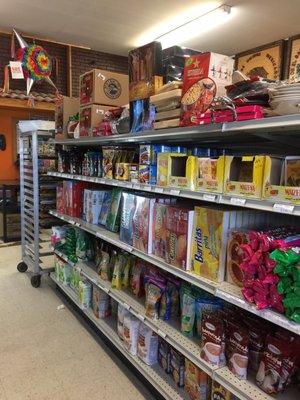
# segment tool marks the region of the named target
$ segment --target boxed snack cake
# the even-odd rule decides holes
[[[129,103],[128,90],[128,75],[105,70],[95,69],[80,76],[80,105],[83,106],[90,104],[99,104],[109,106],[123,106]]]

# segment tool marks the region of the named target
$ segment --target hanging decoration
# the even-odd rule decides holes
[[[34,44],[28,44],[14,28],[13,33],[11,49],[11,55],[15,60],[20,62],[22,67],[23,73],[26,80],[27,91],[27,95],[29,95],[34,82],[46,81],[51,85],[58,91],[56,87],[51,78],[52,66],[52,61],[46,50],[42,46]],[[5,76],[5,82],[3,91],[8,91],[9,87],[9,83],[7,81],[9,78],[6,67]],[[20,47],[15,53],[14,37],[16,37],[20,46]]]

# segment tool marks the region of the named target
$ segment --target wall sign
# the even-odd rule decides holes
[[[284,41],[280,39],[280,41],[264,45],[236,55],[235,60],[235,68],[242,72],[248,76],[260,76],[264,78],[275,80],[281,79],[282,72],[283,50],[283,45]]]
[[[298,35],[291,37],[288,41],[287,58],[286,79],[289,79],[290,83],[296,82],[300,82],[300,35]]]

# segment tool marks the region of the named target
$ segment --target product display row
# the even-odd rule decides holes
[[[100,280],[111,282],[111,289],[124,291],[134,297],[141,299],[145,305],[145,318],[154,319],[160,318],[165,321],[177,321],[180,330],[184,336],[194,337],[199,346],[199,356],[209,363],[218,367],[227,365],[231,372],[241,379],[246,379],[249,371],[255,371],[257,384],[268,393],[275,393],[285,390],[290,383],[298,364],[298,351],[292,353],[288,343],[293,343],[294,350],[298,348],[298,337],[269,323],[233,307],[197,288],[183,282],[169,274],[163,273],[157,268],[111,246],[74,227],[58,227],[53,229],[52,241],[56,248],[60,250],[70,262],[66,262],[56,255],[55,265],[57,278],[61,283],[69,285],[79,293],[80,304],[84,307],[92,307],[97,317],[108,317],[111,313],[111,300],[109,294],[97,288],[83,276],[73,263],[92,261]],[[130,345],[126,342],[131,335],[124,332],[124,342],[129,351],[140,356],[138,342],[138,328],[141,322],[131,315],[127,309],[119,306],[119,319],[118,328],[122,333],[122,318],[127,315],[130,326],[135,333],[135,340],[130,340]],[[155,355],[143,351],[144,361],[151,364],[157,362],[157,346],[153,344],[155,348]],[[284,359],[289,360],[290,365],[284,376],[279,378],[281,372],[286,368]],[[143,333],[148,334],[150,343],[152,337],[149,328],[142,328]],[[270,376],[274,376],[275,370],[279,373],[277,381],[269,381]],[[176,383],[183,386],[183,381],[178,374]],[[270,360],[277,358],[276,369]],[[280,353],[272,350],[276,346]]]
[[[192,148],[187,148],[180,146],[152,145],[141,145],[137,151],[134,147],[104,147],[100,150],[79,151],[74,149],[69,151],[59,151],[58,172],[125,181],[135,183],[147,184],[180,189],[247,198],[287,202],[294,205],[298,203],[300,198],[300,164],[298,156],[278,157],[280,156],[260,155],[253,156],[247,155],[228,155],[222,150],[209,149],[196,147]]]

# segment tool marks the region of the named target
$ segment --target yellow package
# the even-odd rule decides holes
[[[192,242],[192,257],[191,264],[192,268],[196,274],[217,282],[224,281],[224,270],[226,255],[226,238],[227,232],[230,227],[230,218],[235,211],[224,211],[219,209],[213,208],[195,207]]]
[[[195,190],[198,190],[211,192],[212,191],[218,193],[222,193],[223,189],[224,175],[225,160],[225,156],[220,156],[217,158],[212,158],[202,157],[198,158],[198,167]]]
[[[206,373],[202,371],[194,364],[186,358],[185,361],[185,390],[191,400],[209,400],[211,393],[211,379]]]

